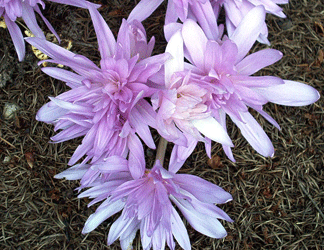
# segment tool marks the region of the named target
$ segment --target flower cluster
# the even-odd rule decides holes
[[[59,42],[61,40],[50,23],[42,13],[40,7],[45,8],[45,3],[41,0],[0,0],[0,17],[3,17],[14,44],[19,60],[20,61],[24,60],[25,52],[25,47],[23,35],[19,27],[15,22],[18,18],[22,18],[27,26],[34,36],[46,39],[43,32],[37,23],[35,12],[40,15],[42,19],[51,32],[55,35]],[[85,0],[48,0],[48,1],[65,4],[82,8],[87,8],[87,3],[97,7],[101,6],[90,3]]]
[[[319,94],[315,89],[303,83],[286,80],[273,76],[253,76],[256,72],[280,60],[283,54],[279,51],[270,48],[248,54],[256,41],[269,44],[265,20],[266,12],[285,18],[282,9],[276,4],[284,4],[289,0],[168,0],[165,19],[164,32],[167,43],[165,53],[152,55],[155,42],[154,36],[148,42],[146,32],[141,22],[153,13],[164,0],[141,0],[130,14],[127,20],[123,20],[116,38],[98,11],[98,6],[83,0],[50,0],[54,2],[68,4],[88,9],[97,35],[100,65],[96,64],[87,58],[69,51],[47,41],[37,23],[34,12],[38,13],[52,32],[59,38],[50,24],[40,12],[39,5],[44,6],[42,0],[0,0],[0,15],[3,16],[17,51],[19,60],[23,59],[25,51],[22,35],[15,21],[21,16],[35,37],[25,39],[49,57],[48,62],[67,66],[70,70],[54,67],[43,67],[42,71],[52,77],[65,82],[70,90],[50,99],[38,112],[36,119],[54,125],[55,131],[60,131],[50,139],[57,143],[80,137],[84,138],[69,161],[70,168],[54,177],[81,181],[79,191],[86,188],[79,196],[93,198],[89,206],[102,202],[85,224],[83,233],[88,233],[109,217],[120,212],[120,216],[111,226],[108,236],[108,245],[119,239],[123,250],[131,249],[133,240],[139,229],[143,249],[175,249],[175,239],[183,249],[191,249],[189,237],[185,225],[177,211],[181,212],[191,226],[201,233],[214,238],[226,237],[226,231],[218,219],[234,222],[225,212],[216,206],[232,200],[232,196],[222,188],[195,176],[178,172],[199,142],[204,142],[207,155],[211,156],[211,141],[220,143],[229,159],[235,161],[231,148],[234,146],[227,132],[226,121],[227,116],[234,122],[250,145],[260,154],[267,157],[273,156],[274,149],[269,138],[248,110],[253,109],[280,130],[278,123],[263,110],[263,105],[269,102],[281,105],[296,106],[308,105],[318,100]],[[154,166],[150,168],[146,166],[143,144],[152,149],[156,149],[151,131],[156,131],[161,137]],[[163,165],[167,141],[173,144],[168,170]],[[217,21],[221,7],[226,11],[226,33],[223,25]]]

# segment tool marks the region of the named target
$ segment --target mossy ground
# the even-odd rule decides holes
[[[233,152],[237,162],[233,163],[227,159],[218,144],[213,147],[213,161],[209,161],[204,152],[203,145],[199,145],[181,171],[202,177],[223,187],[233,195],[234,200],[225,205],[219,205],[236,221],[232,223],[222,222],[229,233],[225,239],[217,240],[206,237],[195,231],[188,224],[188,228],[193,250],[224,249],[317,249],[324,249],[324,217],[323,213],[324,195],[324,102],[322,97],[317,103],[304,107],[287,107],[271,104],[265,105],[265,110],[282,126],[280,132],[257,114],[253,113],[272,140],[276,151],[273,158],[265,158],[256,153],[242,137],[238,129],[229,122],[229,133],[235,145]],[[89,215],[95,211],[95,207],[87,208],[88,199],[77,200],[75,188],[79,186],[76,181],[56,180],[52,176],[66,169],[68,161],[81,139],[58,144],[48,144],[54,127],[35,121],[36,111],[49,100],[47,96],[55,96],[67,90],[66,86],[42,73],[28,44],[25,61],[19,63],[7,30],[0,28],[0,79],[4,86],[0,88],[0,106],[1,114],[6,103],[16,103],[20,108],[12,118],[6,119],[1,115],[0,127],[0,249],[28,250],[35,249],[120,249],[119,241],[108,247],[106,243],[108,229],[116,216],[104,222],[94,231],[86,235],[80,233]],[[292,0],[283,8],[288,18],[282,19],[267,15],[271,48],[279,49],[285,55],[281,61],[263,70],[260,74],[280,76],[281,78],[304,82],[316,88],[323,97],[324,81],[324,3],[320,0]],[[97,41],[89,15],[86,10],[49,3],[44,13],[62,37],[73,41],[72,51],[85,56],[98,63]],[[134,1],[127,0],[100,1],[103,5],[100,11],[116,35],[122,18],[126,18],[135,5]],[[144,24],[150,37],[154,34],[157,39],[155,53],[163,52],[165,45],[162,32],[165,6],[161,6]],[[141,249],[139,237],[134,241],[134,249]],[[148,151],[148,162],[155,152]],[[258,44],[253,49],[258,50],[265,46]]]

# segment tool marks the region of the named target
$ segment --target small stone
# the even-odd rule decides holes
[[[9,163],[11,159],[9,156],[5,156],[5,159],[4,157],[3,163]]]
[[[10,103],[6,103],[4,109],[3,114],[5,119],[9,119],[13,117],[14,113],[19,109],[19,106],[15,104]]]

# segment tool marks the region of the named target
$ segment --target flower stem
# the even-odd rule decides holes
[[[162,137],[160,137],[160,138],[157,150],[155,162],[158,160],[159,160],[162,166],[163,166],[165,154],[168,141],[166,140]]]

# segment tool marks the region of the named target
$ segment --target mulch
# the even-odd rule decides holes
[[[281,131],[275,128],[257,114],[253,113],[273,142],[276,151],[273,158],[265,158],[255,152],[242,137],[239,130],[228,121],[228,130],[235,146],[233,151],[237,162],[233,163],[227,159],[218,143],[213,146],[213,158],[209,160],[204,151],[203,145],[199,145],[195,151],[185,164],[181,172],[197,175],[221,186],[233,195],[233,201],[219,207],[225,210],[235,222],[233,223],[222,222],[228,232],[228,237],[219,240],[206,237],[187,226],[193,250],[226,249],[324,249],[324,122],[324,102],[322,97],[316,104],[303,107],[288,107],[272,104],[265,105],[265,110],[281,125]],[[8,30],[0,28],[0,199],[0,249],[30,250],[35,249],[120,249],[119,241],[107,247],[107,233],[110,226],[117,216],[109,219],[92,232],[86,235],[80,233],[89,215],[95,211],[95,207],[87,207],[88,199],[76,199],[78,182],[53,179],[54,175],[66,169],[68,161],[81,139],[57,144],[49,143],[50,137],[54,135],[53,127],[35,120],[36,111],[49,100],[47,96],[55,96],[67,90],[64,84],[45,75],[37,65],[38,60],[33,54],[28,44],[26,59],[19,64]],[[324,3],[320,0],[312,0],[306,1],[292,0],[283,8],[288,18],[282,19],[269,15],[267,17],[271,47],[282,51],[284,56],[281,61],[263,70],[260,74],[277,76],[286,79],[304,82],[316,88],[323,97],[324,81]],[[48,4],[44,14],[51,22],[63,39],[72,40],[72,51],[86,56],[95,62],[99,61],[96,38],[88,12],[81,9],[54,4]],[[134,1],[102,0],[103,6],[100,11],[115,35],[123,18],[127,16],[135,5]],[[159,8],[154,16],[144,22],[149,37],[155,35],[157,40],[155,53],[163,52],[165,45],[162,32],[164,5]],[[11,118],[5,118],[2,112],[7,103],[16,104],[19,108]],[[146,150],[148,163],[154,155],[154,151]],[[141,249],[139,236],[134,243],[134,249]],[[255,51],[266,46],[258,44],[254,47]]]

